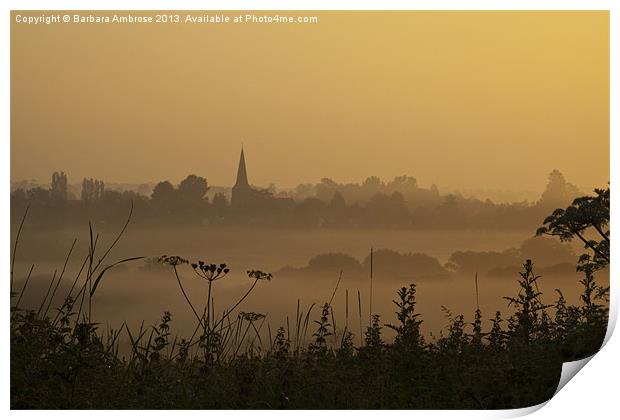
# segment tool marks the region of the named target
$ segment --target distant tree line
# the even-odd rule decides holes
[[[79,200],[68,191],[67,176],[63,171],[53,173],[50,187],[17,188],[11,194],[12,223],[18,222],[27,205],[31,213],[30,222],[42,227],[55,227],[87,221],[102,223],[120,220],[132,201],[134,208],[134,224],[155,224],[194,225],[198,224],[219,225],[253,224],[281,227],[297,227],[433,229],[465,229],[469,228],[512,229],[529,228],[552,209],[567,205],[580,192],[555,169],[549,176],[548,184],[540,199],[536,202],[500,203],[452,194],[441,195],[437,187],[421,188],[414,177],[403,176],[386,183],[375,177],[369,177],[361,184],[340,184],[326,178],[316,185],[300,185],[295,190],[277,194],[274,187],[261,191],[263,197],[256,206],[241,209],[231,205],[229,198],[223,191],[208,195],[210,187],[205,177],[189,175],[177,185],[164,181],[157,183],[149,195],[136,192],[107,189],[103,180],[90,178],[83,179]]]

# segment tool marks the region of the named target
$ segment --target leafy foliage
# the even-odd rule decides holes
[[[557,236],[563,241],[569,241],[576,237],[583,242],[585,248],[593,254],[583,254],[580,259],[580,270],[586,264],[594,264],[594,269],[599,269],[608,265],[610,261],[610,232],[609,228],[610,206],[610,191],[609,187],[605,189],[594,189],[595,195],[576,198],[570,206],[565,209],[557,209],[544,220],[544,225],[537,230],[537,235],[546,235]],[[587,237],[588,233],[592,233],[598,238],[592,239]]]

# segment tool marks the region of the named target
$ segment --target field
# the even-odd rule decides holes
[[[27,288],[16,274],[17,303],[12,309],[11,336],[11,404],[13,408],[492,408],[514,408],[538,404],[553,396],[563,362],[593,354],[600,346],[606,330],[608,300],[605,275],[595,280],[592,271],[576,272],[567,277],[538,278],[534,265],[528,261],[510,279],[478,277],[454,273],[436,278],[419,277],[417,285],[394,278],[374,276],[371,296],[369,278],[357,272],[351,279],[344,270],[280,269],[284,265],[304,266],[313,255],[327,251],[349,253],[361,262],[369,243],[404,251],[433,250],[443,264],[454,249],[497,249],[516,246],[528,233],[438,232],[423,234],[383,232],[226,231],[204,228],[184,231],[158,230],[129,232],[105,259],[144,257],[107,270],[98,262],[114,235],[86,234],[87,249],[62,258],[62,245],[74,243],[68,232],[24,233],[20,240],[24,244],[15,270],[25,271],[28,254],[38,257],[37,271],[57,266],[53,276],[29,275]],[[553,289],[566,291],[561,298]],[[88,267],[80,271],[80,260]],[[157,259],[153,255],[174,255]]]
[[[203,260],[226,264],[232,269],[227,279],[214,285],[217,296],[216,306],[225,306],[249,284],[244,272],[249,269],[260,269],[274,274],[273,279],[257,288],[244,304],[244,309],[268,314],[272,326],[284,324],[287,316],[293,317],[299,298],[301,306],[319,305],[329,298],[338,280],[341,268],[343,272],[334,309],[339,319],[344,317],[345,291],[349,291],[351,308],[359,290],[362,298],[363,324],[367,325],[369,296],[369,271],[355,274],[337,265],[316,272],[303,272],[298,274],[278,273],[285,266],[301,267],[318,254],[333,252],[345,253],[361,261],[369,254],[370,247],[391,249],[400,252],[422,252],[436,258],[443,265],[453,252],[461,250],[488,251],[517,247],[534,233],[529,231],[498,232],[478,231],[456,231],[420,232],[377,230],[335,230],[249,229],[216,227],[135,229],[130,225],[124,237],[110,253],[109,262],[133,256],[158,257],[162,255],[179,255],[192,261]],[[142,321],[154,322],[165,309],[174,315],[176,328],[182,335],[194,329],[193,318],[170,270],[143,270],[144,262],[137,261],[108,272],[97,293],[94,317],[114,327],[126,322],[136,328]],[[424,317],[423,332],[437,334],[447,326],[441,305],[457,313],[473,315],[476,305],[474,272],[455,273],[443,278],[421,278],[404,270],[395,276],[382,273],[380,261],[375,264],[373,284],[374,313],[390,317],[393,313],[391,300],[397,288],[415,281],[419,291],[418,310]],[[54,270],[60,271],[74,238],[78,239],[59,289],[70,287],[88,250],[88,226],[82,231],[23,231],[15,270],[17,284],[21,286],[31,264],[35,264],[29,288],[22,301],[28,307],[37,307],[47,288]],[[506,309],[504,297],[515,292],[514,276],[518,271],[516,266],[512,276],[488,278],[482,272],[478,275],[480,308],[489,314]],[[544,276],[539,282],[540,289],[551,298],[559,287],[570,303],[577,303],[580,292],[579,275],[573,271],[567,274]],[[180,270],[181,276],[186,278],[186,287],[190,296],[206,296],[207,285],[193,277],[191,270]],[[111,243],[118,230],[118,225],[101,232],[101,244]],[[53,308],[61,304],[61,298],[56,299]],[[600,283],[607,283],[604,272]],[[544,261],[534,262],[542,267]],[[351,309],[351,318],[357,317]]]

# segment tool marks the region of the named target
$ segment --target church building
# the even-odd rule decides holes
[[[249,184],[248,179],[246,166],[243,147],[242,146],[239,162],[236,181],[235,185],[232,188],[231,207],[237,210],[243,211],[244,210],[259,210],[258,207],[271,197],[270,193],[267,191],[255,189]]]

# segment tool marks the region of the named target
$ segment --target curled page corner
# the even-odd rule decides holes
[[[596,353],[593,355],[579,360],[568,362],[563,363],[562,367],[561,376],[556,390],[554,396],[582,369],[595,355]]]
[[[493,413],[494,418],[500,418],[509,419],[523,417],[531,414],[539,410],[546,405],[549,401],[546,401],[539,404],[522,408],[511,409],[503,410]]]
[[[577,374],[597,353],[583,359],[563,363],[559,382],[552,398],[537,405],[518,409],[504,410],[500,418],[512,418],[525,416],[534,413],[543,407]]]
[[[617,320],[617,299],[612,306],[611,304],[610,309],[608,320],[608,325],[605,337],[602,344],[601,349],[605,346],[611,337],[616,326]]]

